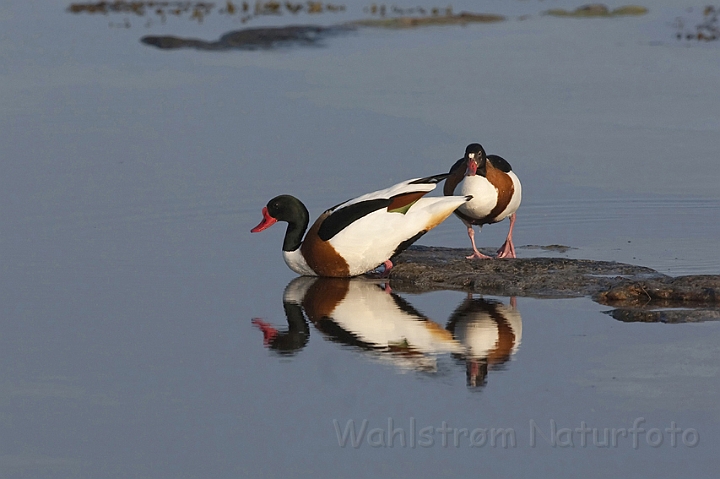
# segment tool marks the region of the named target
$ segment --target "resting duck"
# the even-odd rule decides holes
[[[473,225],[479,226],[499,222],[508,217],[510,218],[510,228],[505,242],[496,254],[500,258],[516,258],[515,250],[512,240],[512,233],[516,217],[516,212],[521,202],[521,183],[506,160],[496,155],[487,155],[480,144],[474,143],[467,146],[464,157],[457,161],[451,168],[444,187],[444,195],[472,195],[473,199],[459,207],[455,213],[465,224],[472,244],[473,252],[467,259],[477,258],[486,259],[491,258],[479,252],[475,243]]]
[[[263,219],[251,232],[261,232],[281,220],[288,223],[282,249],[286,264],[295,272],[301,275],[335,277],[351,277],[371,271],[381,265],[385,266],[385,275],[392,267],[392,257],[405,249],[427,232],[442,222],[459,206],[469,201],[473,196],[451,196],[427,198],[422,197],[434,189],[437,183],[449,176],[446,174],[408,180],[385,189],[367,194],[344,202],[327,210],[316,220],[303,239],[303,235],[309,223],[308,209],[295,197],[288,195],[276,196],[262,209]]]

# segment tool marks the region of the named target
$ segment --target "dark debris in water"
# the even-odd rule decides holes
[[[577,249],[572,247],[558,244],[551,245],[524,245],[517,248],[524,249],[538,249],[548,251],[552,251],[560,253],[564,253],[572,249]]]
[[[259,17],[289,14],[296,15],[302,13],[308,14],[335,13],[347,11],[344,5],[311,0],[304,2],[263,0],[236,2],[229,0],[219,4],[211,2],[174,0],[166,1],[115,0],[83,3],[73,3],[67,8],[68,12],[76,14],[123,14],[135,17],[154,16],[164,23],[171,17],[187,17],[200,23],[209,15],[215,12],[220,15],[234,16],[244,23]],[[377,17],[353,23],[359,26],[367,26],[393,28],[404,28],[417,26],[459,24],[502,21],[504,16],[470,13],[454,14],[451,6],[441,8],[435,7],[426,9],[421,7],[405,8],[374,3],[363,11]],[[130,21],[127,17],[123,25],[130,27]],[[145,26],[151,26],[153,22],[149,19]]]
[[[243,23],[260,16],[306,13],[311,14],[345,12],[345,5],[311,0],[300,2],[269,0],[262,0],[235,2],[228,0],[219,3],[203,1],[181,0],[113,0],[114,1],[80,2],[70,4],[67,8],[68,12],[76,14],[130,14],[136,16],[155,15],[164,23],[169,16],[180,17],[187,15],[193,20],[200,22],[214,11],[221,15],[238,16]],[[471,13],[454,14],[452,6],[436,7],[414,7],[404,8],[393,5],[373,3],[362,10],[374,17],[361,22],[369,26],[392,27],[400,27],[500,21],[504,20],[503,16]],[[548,15],[571,17],[609,17],[629,15],[641,15],[647,13],[647,8],[634,5],[621,6],[612,10],[604,4],[588,4],[571,11],[560,9],[553,9],[543,12]]]
[[[425,26],[450,25],[463,25],[471,23],[491,23],[504,21],[505,17],[500,15],[471,13],[467,12],[462,12],[458,14],[452,14],[425,16],[418,17],[406,16],[376,19],[376,18],[355,21],[350,24],[357,26],[385,28],[409,28]]]
[[[173,0],[169,1],[157,0],[142,1],[136,0],[116,0],[82,3],[72,3],[67,9],[70,13],[79,14],[83,13],[92,14],[131,14],[135,16],[147,16],[154,15],[164,24],[168,17],[180,17],[187,16],[192,20],[200,22],[214,11],[221,15],[236,16],[243,23],[258,17],[267,16],[275,16],[287,13],[295,15],[299,13],[315,14],[324,13],[335,13],[345,11],[345,5],[316,1],[296,2],[286,1],[282,2],[273,0],[268,1],[242,2],[235,2],[227,0],[219,5],[213,2]]]
[[[622,321],[666,322],[671,323],[720,319],[720,275],[708,275],[671,277],[645,267],[615,262],[560,258],[533,258],[474,260],[465,260],[469,250],[449,248],[413,246],[395,258],[395,265],[390,274],[392,289],[402,292],[419,293],[438,290],[454,290],[501,296],[523,296],[545,298],[564,298],[590,296],[596,302],[618,308],[608,314]]]
[[[131,28],[136,17],[146,17],[145,26],[149,28],[158,20],[164,24],[170,18],[188,18],[199,23],[213,13],[233,18],[237,21],[243,23],[265,16],[333,13],[346,12],[346,5],[312,0],[301,2],[271,0],[239,1],[225,0],[219,3],[194,0],[115,0],[71,3],[67,8],[68,12],[75,14],[122,15],[120,23],[110,22],[109,27]],[[464,25],[475,23],[489,23],[505,21],[506,17],[500,15],[468,12],[454,13],[452,5],[440,7],[411,7],[405,8],[373,2],[362,10],[371,17],[339,24],[333,28],[346,30],[361,27],[403,29],[427,26]],[[241,37],[240,31],[234,31],[214,42],[171,36],[147,36],[142,42],[165,49],[192,48],[207,50],[220,50],[230,48],[250,49],[269,48],[294,43],[300,45],[316,45],[318,40],[299,37],[293,40],[281,38],[258,47],[254,41],[235,44],[224,41],[227,36]],[[601,2],[581,6],[573,10],[553,9],[544,11],[543,15],[577,18],[596,18],[645,15],[648,8],[637,5],[626,5],[612,9]],[[678,18],[674,24],[677,38],[687,40],[710,41],[720,38],[718,23],[720,7],[708,6],[703,9],[703,20],[693,28],[687,29],[685,19]],[[286,32],[281,29],[266,28],[264,34],[267,39],[275,33],[284,38]],[[321,28],[313,25],[303,25],[305,29]],[[518,20],[528,19],[529,15],[521,15]],[[247,35],[256,35],[258,31],[250,31]]]
[[[604,4],[588,4],[570,11],[562,9],[553,9],[543,12],[547,15],[563,17],[588,18],[589,17],[607,17],[628,16],[645,15],[649,10],[645,7],[634,5],[628,5],[619,7],[612,10]]]
[[[434,16],[418,18],[414,17],[385,18],[355,21],[328,27],[316,25],[297,25],[282,27],[266,27],[248,28],[229,32],[223,35],[216,41],[209,41],[192,38],[186,38],[169,35],[158,36],[150,35],[142,37],[140,42],[162,49],[171,49],[192,48],[200,50],[222,50],[235,49],[248,50],[269,49],[288,46],[314,46],[321,45],[322,40],[332,35],[350,32],[360,27],[405,28],[430,25],[445,25],[452,24],[463,25],[469,23],[502,21],[504,17],[493,15],[463,13],[455,15]]]
[[[315,46],[321,45],[321,41],[329,36],[353,30],[349,27],[294,26],[285,27],[266,27],[250,28],[230,32],[223,35],[216,41],[210,41],[172,36],[146,36],[141,38],[142,43],[164,49],[194,48],[200,50],[224,50],[233,49],[250,50],[269,49],[296,45]]]
[[[702,18],[700,22],[691,27],[686,26],[687,21],[681,17],[677,18],[674,24],[676,30],[676,38],[680,40],[709,42],[720,39],[720,7],[710,5],[703,8]]]

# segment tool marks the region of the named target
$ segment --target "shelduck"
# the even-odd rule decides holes
[[[469,294],[465,300],[456,309],[450,317],[446,329],[452,333],[453,337],[465,347],[466,351],[462,357],[465,361],[467,382],[468,387],[474,388],[485,385],[489,369],[500,369],[519,349],[522,339],[522,319],[517,307],[516,297],[511,297],[508,305],[494,299],[477,298]]]
[[[384,265],[386,275],[392,267],[392,257],[405,249],[452,214],[454,210],[472,199],[471,195],[422,198],[449,175],[444,174],[405,181],[385,189],[363,195],[339,204],[322,213],[302,239],[309,223],[309,212],[301,201],[291,195],[280,195],[270,200],[262,211],[263,219],[251,232],[261,232],[281,220],[288,223],[282,248],[284,260],[291,270],[301,275],[335,277],[350,277],[366,273]]]
[[[259,318],[252,319],[253,324],[261,330],[267,347],[282,354],[294,354],[305,347],[309,338],[308,321],[327,339],[366,353],[367,358],[389,363],[403,370],[438,371],[438,356],[450,353],[463,356],[469,353],[461,342],[453,338],[453,334],[417,310],[408,302],[376,281],[365,277],[347,278],[329,278],[304,276],[296,278],[288,284],[283,295],[283,306],[288,322],[288,330],[280,331],[271,324]]]
[[[467,146],[464,157],[457,161],[451,168],[444,187],[444,195],[472,195],[472,200],[460,206],[455,213],[466,226],[474,253],[466,258],[488,259],[492,258],[479,252],[475,243],[473,226],[477,225],[480,229],[483,225],[499,222],[509,217],[510,221],[510,228],[505,242],[496,254],[500,258],[515,258],[516,254],[512,239],[512,233],[516,217],[516,212],[520,205],[522,193],[521,183],[506,160],[496,155],[487,155],[481,144],[473,143]]]

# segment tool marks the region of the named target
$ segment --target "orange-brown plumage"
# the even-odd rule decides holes
[[[281,195],[270,200],[263,210],[263,220],[251,232],[263,231],[280,220],[288,223],[283,245],[283,256],[287,265],[295,272],[302,275],[333,277],[348,277],[363,274],[384,265],[386,273],[392,266],[390,258],[406,248],[428,231],[452,214],[456,208],[470,200],[470,196],[459,196],[423,198],[425,194],[433,190],[447,175],[443,174],[410,180],[343,202],[328,210],[319,217],[303,237],[309,222],[309,211],[297,198],[287,195]]]
[[[301,246],[301,252],[307,263],[317,275],[321,276],[336,277],[345,277],[349,276],[349,266],[345,260],[328,241],[323,241],[318,235],[318,231],[323,221],[330,215],[331,211],[327,211],[319,217],[308,231]]]
[[[474,253],[467,258],[490,258],[479,252],[475,244],[473,226],[480,226],[498,222],[510,217],[511,225],[505,242],[498,252],[498,257],[516,257],[512,237],[512,231],[516,217],[515,213],[521,202],[521,184],[508,162],[497,155],[487,155],[480,144],[474,143],[466,147],[465,155],[452,166],[444,188],[444,195],[472,195],[474,199],[457,209],[455,213],[466,225]]]

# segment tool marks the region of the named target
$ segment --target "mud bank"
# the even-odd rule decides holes
[[[671,277],[646,267],[614,262],[561,258],[532,258],[479,260],[465,260],[469,250],[437,247],[413,246],[395,258],[395,265],[390,274],[390,285],[399,292],[419,293],[437,290],[453,290],[492,295],[549,298],[567,298],[589,296],[596,302],[619,308],[608,313],[620,321],[665,322],[687,322],[720,319],[720,275],[706,275]]]
[[[149,35],[141,38],[141,43],[166,50],[174,50],[184,48],[214,51],[235,49],[240,50],[264,50],[296,46],[320,46],[327,37],[352,32],[360,28],[397,29],[406,29],[431,26],[450,26],[457,25],[464,26],[475,23],[494,23],[506,21],[506,17],[502,15],[465,12],[454,14],[449,7],[445,15],[440,14],[413,16],[407,15],[373,18],[352,21],[331,26],[309,25],[296,25],[277,27],[256,27],[227,32],[218,39],[210,41],[193,38],[186,38],[169,35]],[[627,6],[612,10],[602,4],[590,4],[571,11],[555,9],[544,12],[545,15],[576,17],[610,17],[626,15],[641,15],[648,12],[645,7]],[[75,13],[82,11],[102,12],[105,3],[101,1],[100,6],[80,4],[69,10]],[[276,8],[280,8],[280,4],[273,3],[274,7],[271,11],[277,13]],[[522,16],[522,20],[529,16]],[[203,11],[208,7],[203,6]]]

